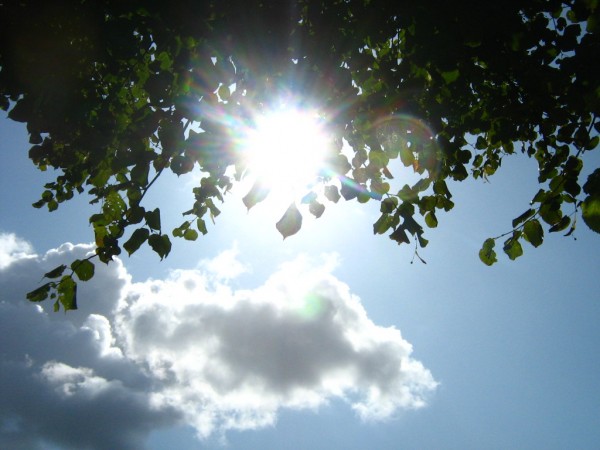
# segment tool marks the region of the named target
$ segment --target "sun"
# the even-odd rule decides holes
[[[316,183],[323,172],[329,146],[324,126],[324,119],[317,111],[284,105],[255,117],[253,126],[248,129],[244,142],[243,151],[245,165],[250,176],[260,182],[265,188],[290,198],[305,194]]]

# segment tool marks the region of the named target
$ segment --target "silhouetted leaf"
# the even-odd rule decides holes
[[[145,214],[145,219],[147,224],[151,229],[159,231],[161,230],[161,221],[160,212],[159,208],[157,208],[152,211],[147,211]]]
[[[258,180],[254,182],[254,183],[249,192],[242,199],[245,206],[249,210],[258,203],[266,199],[271,189],[265,185],[262,181]]]
[[[145,228],[139,228],[134,231],[128,241],[123,244],[123,247],[128,253],[130,255],[137,251],[140,247],[148,238],[150,234],[149,230]]]
[[[335,203],[337,203],[341,197],[339,192],[337,186],[329,185],[324,188],[324,194],[327,199]]]
[[[513,220],[512,223],[513,228],[515,228],[520,224],[531,217],[535,214],[535,210],[533,209],[529,209]]]
[[[26,297],[29,301],[36,302],[40,302],[46,300],[48,297],[50,289],[55,286],[55,282],[49,282],[28,293],[27,292]]]
[[[323,214],[325,210],[325,206],[319,202],[315,200],[313,200],[309,205],[309,212],[315,216],[317,218],[318,218]]]
[[[281,233],[284,239],[296,233],[300,230],[302,223],[302,216],[294,202],[288,208],[280,220],[277,222],[276,226],[277,230]]]
[[[160,256],[161,260],[169,254],[171,250],[171,244],[170,240],[167,235],[151,234],[148,239],[148,242],[152,249]]]
[[[67,266],[63,264],[44,274],[44,277],[47,278],[51,279],[61,277],[64,272],[67,267]]]

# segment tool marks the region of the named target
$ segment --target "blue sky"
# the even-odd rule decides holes
[[[600,323],[598,237],[581,223],[574,239],[550,235],[538,250],[524,244],[525,255],[513,263],[501,255],[495,267],[485,267],[476,255],[484,239],[508,231],[511,219],[524,211],[536,190],[536,164],[522,157],[508,158],[490,183],[471,181],[450,185],[456,206],[450,213],[438,214],[439,228],[427,231],[430,245],[419,253],[428,264],[412,263],[412,247],[400,247],[385,237],[371,234],[378,206],[349,203],[328,206],[322,218],[306,221],[300,233],[283,241],[274,226],[278,218],[260,204],[247,214],[240,198],[230,197],[208,235],[193,243],[175,241],[172,254],[162,262],[148,250],[105,267],[80,289],[80,310],[65,315],[27,303],[24,297],[47,269],[90,251],[93,234],[86,220],[93,210],[83,197],[61,206],[54,214],[30,207],[42,191],[44,176],[27,159],[28,144],[23,125],[0,118],[0,150],[4,156],[0,186],[0,328],[0,378],[4,392],[0,399],[0,448],[42,448],[247,449],[399,449],[529,449],[596,448],[600,439]],[[156,184],[148,202],[161,206],[166,230],[175,227],[191,200],[192,179],[168,177]],[[597,157],[586,162],[590,169],[599,164]]]

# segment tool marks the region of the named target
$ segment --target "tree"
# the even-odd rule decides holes
[[[87,193],[100,210],[89,218],[95,232],[96,256],[47,272],[49,282],[28,294],[30,301],[55,300],[55,309],[76,309],[76,280],[88,280],[94,275],[93,257],[107,264],[124,249],[130,255],[146,243],[163,259],[171,250],[169,233],[161,227],[160,208],[145,204],[145,194],[166,169],[182,176],[198,166],[204,173],[186,220],[170,234],[192,241],[206,232],[205,218],[219,215],[217,204],[244,173],[243,161],[236,157],[229,127],[253,122],[251,111],[265,107],[273,97],[288,89],[332,112],[327,121],[330,144],[327,169],[319,178],[326,200],[380,201],[381,216],[374,222],[374,234],[386,234],[399,245],[414,240],[422,247],[427,245],[423,226],[436,227],[439,210],[451,211],[453,204],[446,180],[492,177],[507,154],[524,153],[538,162],[540,189],[525,212],[513,220],[510,232],[485,241],[479,255],[486,265],[496,262],[495,242],[503,238],[503,250],[511,260],[523,254],[522,241],[541,246],[545,231],[573,233],[579,214],[589,228],[600,233],[600,168],[582,181],[583,156],[599,146],[600,87],[594,62],[600,53],[598,0],[477,2],[459,2],[354,0],[267,2],[249,0],[157,2],[59,1],[41,6],[36,2],[20,1],[0,3],[0,106],[11,119],[26,123],[32,145],[28,156],[42,171],[49,167],[61,170],[33,206],[53,211],[76,194]],[[420,176],[418,182],[391,193],[389,162],[397,159]],[[285,237],[299,230],[302,217],[294,203],[276,226]],[[315,216],[322,214],[325,200],[308,191],[304,199]],[[245,199],[249,208],[264,197],[256,186]],[[351,147],[351,158],[341,151],[344,141]],[[226,169],[236,166],[235,176]],[[226,115],[229,124],[217,119]]]

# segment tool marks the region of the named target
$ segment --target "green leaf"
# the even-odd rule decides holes
[[[597,233],[600,233],[600,196],[596,195],[589,195],[583,202],[581,206],[582,210],[582,217],[587,226],[591,229]]]
[[[482,262],[487,265],[490,266],[497,262],[496,252],[494,251],[495,243],[495,239],[489,238],[485,240],[481,249],[479,252],[479,257]]]
[[[535,214],[535,210],[533,209],[529,209],[513,220],[512,223],[513,228],[515,228],[520,224],[531,217]]]
[[[63,307],[65,311],[73,310],[77,310],[77,285],[71,276],[64,276],[61,280],[57,287],[58,296],[58,300]]]
[[[148,239],[148,242],[152,249],[160,256],[161,260],[169,254],[171,250],[171,244],[170,240],[167,235],[151,234]]]
[[[549,232],[557,232],[565,230],[570,224],[571,220],[569,216],[563,216],[559,222],[552,226],[549,230]]]
[[[90,260],[84,259],[86,260],[76,260],[71,264],[71,268],[77,276],[81,281],[88,281],[94,276],[95,268],[94,264]]]
[[[432,228],[436,228],[438,225],[438,220],[433,211],[431,211],[426,214],[424,218],[426,223],[428,227]]]
[[[543,243],[543,239],[544,235],[543,229],[540,223],[537,219],[533,219],[526,222],[523,227],[523,232],[525,239],[535,247],[539,246]]]
[[[55,282],[49,282],[28,293],[27,292],[26,297],[29,301],[36,302],[40,302],[46,300],[48,297],[50,289],[55,287]]]
[[[374,223],[373,228],[374,234],[383,234],[391,227],[392,223],[392,218],[393,217],[388,214],[382,214],[382,216]]]
[[[159,231],[161,230],[161,223],[160,212],[159,208],[157,208],[152,211],[147,211],[145,214],[145,219],[147,224],[151,229]]]
[[[292,203],[288,208],[282,217],[277,223],[276,226],[277,230],[281,233],[284,239],[290,236],[296,234],[300,230],[302,223],[302,218],[301,214],[295,204],[296,203]]]
[[[459,69],[454,69],[456,70],[441,73],[442,77],[446,83],[446,84],[450,84],[457,80],[460,74]]]
[[[106,197],[105,202],[102,209],[104,215],[108,221],[115,221],[121,219],[126,209],[126,205],[119,193],[115,191],[111,191]]]
[[[61,277],[67,266],[63,264],[44,274],[44,278],[48,278],[51,279]]]
[[[145,216],[145,212],[146,212],[144,208],[140,206],[135,206],[130,208],[127,212],[127,219],[130,225],[131,224],[135,224],[139,223],[143,220]]]
[[[380,212],[385,213],[392,213],[396,208],[398,204],[398,198],[396,197],[388,197],[381,202],[380,207]]]
[[[195,241],[198,237],[198,232],[195,230],[191,228],[190,228],[186,230],[183,235],[184,239],[190,241]]]
[[[200,232],[204,235],[206,235],[208,231],[207,232],[206,224],[204,220],[200,218],[198,218],[196,224],[197,227]]]
[[[144,228],[139,228],[134,231],[128,241],[123,244],[123,247],[128,253],[130,255],[137,251],[140,247],[148,238],[150,233],[148,229]]]
[[[507,239],[504,244],[503,251],[508,255],[511,260],[514,260],[519,257],[523,255],[523,250],[518,238],[514,237],[510,237],[512,238]]]
[[[408,244],[410,242],[405,229],[402,227],[398,227],[397,229],[392,232],[389,236],[389,238],[397,242],[399,245],[403,243],[407,243]]]

